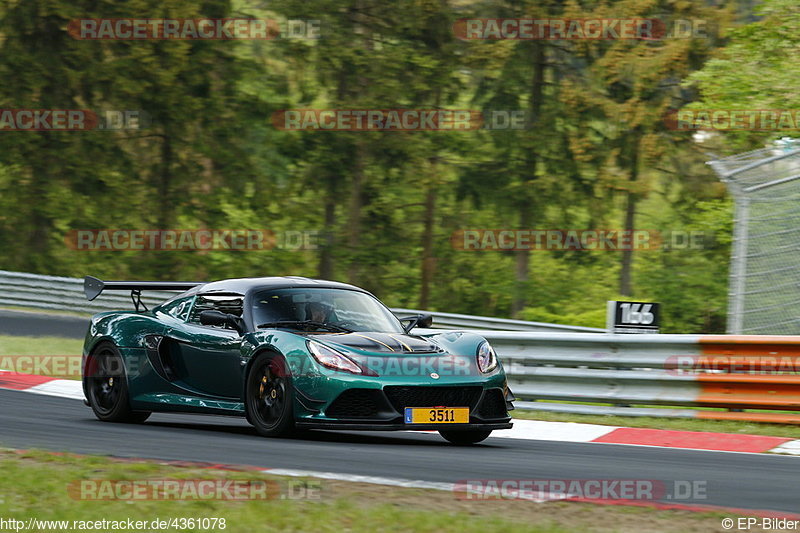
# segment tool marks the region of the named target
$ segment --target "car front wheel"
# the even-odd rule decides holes
[[[294,428],[293,409],[293,394],[292,381],[285,359],[281,355],[265,353],[258,356],[254,362],[247,377],[246,398],[246,409],[248,421],[254,426],[260,435],[268,437],[277,437],[289,435]]]

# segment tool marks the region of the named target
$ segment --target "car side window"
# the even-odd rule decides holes
[[[214,310],[241,317],[243,312],[243,297],[239,296],[223,295],[198,295],[195,300],[195,304],[191,310],[188,320],[190,323],[200,324],[200,315],[203,311],[210,310]]]
[[[193,297],[188,297],[171,301],[160,307],[160,311],[181,320],[186,320],[188,311],[192,303]]]
[[[187,298],[174,308],[171,314],[177,318],[185,321],[188,317],[188,313],[191,307],[192,302],[194,298]]]

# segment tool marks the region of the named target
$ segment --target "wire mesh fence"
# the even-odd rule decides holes
[[[735,217],[729,288],[728,334],[800,334],[800,150],[797,143],[790,140],[784,140],[774,146],[709,162],[712,167],[727,185],[735,200]]]

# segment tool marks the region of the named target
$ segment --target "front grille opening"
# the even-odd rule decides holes
[[[385,386],[384,391],[392,406],[401,414],[406,407],[433,407],[437,406],[458,407],[467,407],[471,410],[475,408],[482,392],[482,386],[450,387],[410,386]]]
[[[486,391],[478,409],[478,416],[485,419],[504,418],[508,416],[505,399],[501,390],[497,389],[491,389]]]
[[[341,418],[345,419],[354,418],[368,418],[375,417],[378,413],[378,405],[374,396],[380,391],[369,389],[348,389],[341,393],[326,410],[325,415],[331,418]]]

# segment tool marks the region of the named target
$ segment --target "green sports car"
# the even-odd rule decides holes
[[[342,283],[297,277],[231,279],[207,283],[181,282],[106,282],[86,276],[84,286],[87,299],[92,300],[105,290],[129,290],[136,310],[107,312],[93,316],[85,341],[82,366],[85,400],[100,420],[114,422],[143,422],[154,411],[244,416],[262,436],[275,437],[306,429],[377,430],[436,430],[453,444],[474,444],[487,438],[493,430],[511,428],[509,412],[513,400],[502,365],[489,343],[477,334],[466,332],[431,332],[411,335],[411,329],[431,326],[430,314],[398,318],[368,291]],[[143,290],[178,290],[186,291],[149,310],[140,300]]]

